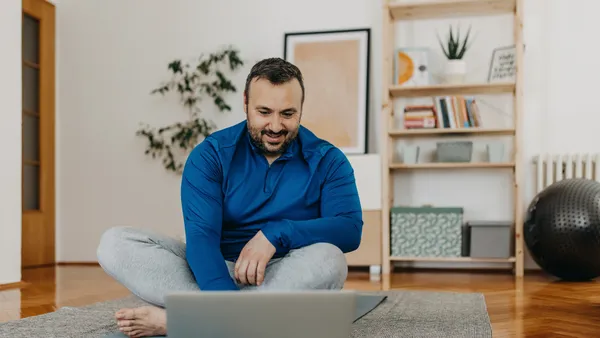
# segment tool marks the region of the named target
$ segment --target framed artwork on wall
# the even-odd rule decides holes
[[[515,82],[516,66],[516,46],[512,45],[510,46],[499,47],[493,50],[488,76],[488,82],[492,83],[505,82]]]
[[[370,28],[358,28],[355,29],[286,33],[284,39],[284,58],[298,67],[303,75],[306,95],[304,104],[301,124],[313,132],[316,136],[326,140],[347,154],[363,154],[367,152],[368,134],[370,44]]]

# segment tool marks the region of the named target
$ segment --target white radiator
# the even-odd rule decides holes
[[[596,153],[564,153],[559,154],[541,154],[534,157],[534,162],[536,165],[536,177],[537,181],[536,188],[538,194],[545,188],[554,183],[566,178],[588,178],[596,181],[600,181],[600,154]]]

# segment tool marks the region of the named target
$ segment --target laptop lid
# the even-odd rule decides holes
[[[266,291],[256,292],[252,291],[234,292],[183,292],[170,294],[166,297],[167,331],[169,338],[197,337],[208,337],[215,338],[228,337],[263,338],[301,338],[311,337],[348,338],[351,333],[351,325],[355,318],[356,296],[353,291],[313,290],[315,291]]]

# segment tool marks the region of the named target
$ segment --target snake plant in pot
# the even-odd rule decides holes
[[[463,83],[467,72],[467,66],[464,57],[470,46],[468,44],[471,31],[471,25],[469,28],[464,39],[461,42],[460,31],[458,27],[455,35],[453,31],[452,26],[450,26],[447,40],[444,44],[438,33],[438,40],[443,52],[447,59],[445,71],[446,79],[446,83]]]

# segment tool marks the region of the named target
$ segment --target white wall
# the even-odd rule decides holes
[[[183,233],[179,205],[179,177],[165,172],[160,163],[144,156],[144,141],[134,135],[140,123],[163,124],[184,116],[176,102],[150,96],[148,92],[167,76],[166,65],[173,58],[193,58],[202,53],[212,52],[222,44],[233,44],[241,50],[246,66],[234,79],[241,90],[248,69],[254,62],[265,57],[283,56],[283,36],[285,32],[367,27],[372,29],[371,51],[370,152],[377,152],[379,148],[381,89],[381,7],[379,1],[366,0],[248,1],[236,2],[234,9],[226,8],[232,4],[216,0],[194,1],[136,1],[118,2],[61,0],[58,12],[59,55],[58,164],[58,261],[94,261],[99,235],[110,226],[127,225],[147,227],[174,235]],[[594,95],[597,48],[591,32],[583,27],[584,22],[598,30],[600,23],[591,16],[600,9],[596,2],[583,0],[564,2],[553,0],[527,0],[525,8],[525,87],[523,157],[527,164],[532,156],[541,151],[595,150],[596,145],[587,138],[599,138],[594,130],[600,118],[583,100]],[[512,214],[509,172],[468,170],[464,172],[418,172],[399,176],[396,192],[400,204],[460,204],[466,208],[466,217],[470,219],[511,218]],[[405,46],[428,45],[440,57],[435,31],[446,32],[449,23],[472,23],[478,37],[467,57],[473,79],[484,80],[493,48],[512,43],[512,28],[509,17],[424,22],[398,25],[398,42]],[[220,127],[228,126],[244,118],[239,94],[228,99],[235,110],[215,120]],[[495,105],[512,113],[509,106],[492,97],[485,99],[492,105],[482,107],[487,117],[499,123],[507,123],[490,108]],[[523,201],[525,206],[533,196],[533,170],[527,165],[525,172]]]
[[[20,70],[21,58],[21,0],[5,0],[0,3],[0,44],[1,48],[0,59],[0,108],[0,151],[2,158],[0,169],[0,284],[18,282],[21,278],[21,183],[21,74]]]
[[[597,127],[600,123],[600,111],[594,103],[598,91],[595,81],[600,75],[600,68],[597,61],[600,50],[600,46],[594,42],[600,25],[595,14],[600,10],[600,2],[580,0],[566,1],[552,0],[552,7],[548,8],[548,21],[553,23],[548,25],[546,41],[547,45],[547,52],[544,56],[548,62],[546,83],[547,97],[547,113],[540,126],[546,129],[543,135],[542,142],[547,150],[560,151],[572,151],[577,150],[598,152],[600,148],[600,134]],[[564,41],[558,49],[557,41]]]

